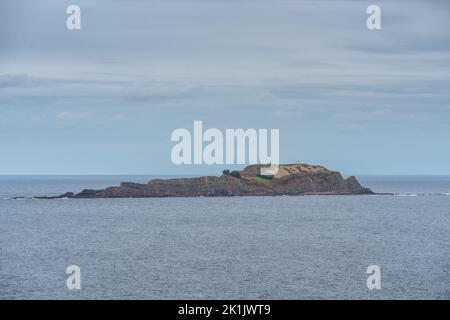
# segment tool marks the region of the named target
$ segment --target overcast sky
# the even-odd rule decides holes
[[[183,0],[177,1],[5,0],[0,2],[0,174],[167,174],[220,173],[224,166],[174,166],[169,155],[174,144],[169,136],[175,128],[192,129],[194,120],[203,120],[204,128],[280,128],[280,159],[282,163],[298,161],[323,165],[350,174],[450,174],[450,1],[291,1]],[[382,30],[369,31],[366,27],[366,7],[374,3],[381,7]],[[66,7],[74,3],[81,7],[82,29],[71,31],[66,28]]]

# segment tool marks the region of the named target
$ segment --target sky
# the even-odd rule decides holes
[[[170,139],[171,132],[179,127],[193,130],[193,120],[201,120],[205,129],[262,128],[280,130],[280,163],[302,162],[321,165],[349,174],[450,174],[450,1],[375,1],[173,0],[150,1],[88,0],[3,0],[0,6],[0,174],[220,174],[224,168],[236,169],[243,166],[197,165],[174,165],[171,160],[171,150],[175,144]],[[66,9],[71,3],[81,7],[81,30],[68,30]],[[381,9],[381,30],[367,30],[367,6],[377,4]]]

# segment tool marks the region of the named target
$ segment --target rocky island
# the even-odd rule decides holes
[[[361,186],[354,176],[344,179],[340,173],[321,166],[296,163],[292,164],[280,165],[277,174],[272,176],[260,176],[260,169],[267,165],[251,165],[240,171],[233,171],[225,170],[221,176],[207,176],[191,178],[154,179],[146,183],[123,182],[118,186],[109,187],[99,190],[86,189],[77,194],[70,192],[58,196],[40,197],[35,198],[42,199],[75,198],[135,198],[158,197],[237,196],[268,196],[291,195],[360,195],[375,194],[369,189]]]

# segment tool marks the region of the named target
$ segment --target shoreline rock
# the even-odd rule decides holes
[[[267,165],[251,165],[240,171],[231,171],[225,170],[221,176],[206,176],[191,178],[153,179],[146,183],[123,182],[118,186],[109,187],[99,190],[85,189],[79,193],[68,192],[58,196],[34,197],[38,199],[52,199],[71,198],[78,199],[101,198],[138,198],[161,197],[194,197],[203,196],[207,197],[228,196],[270,196],[293,195],[365,195],[376,194],[369,189],[361,186],[354,176],[344,179],[340,173],[336,171],[329,170],[321,166],[302,164],[294,164],[280,165],[278,173],[274,176],[259,176],[260,168]]]

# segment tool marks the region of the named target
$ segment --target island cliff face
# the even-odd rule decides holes
[[[374,194],[370,189],[362,187],[354,176],[344,179],[339,172],[329,170],[321,166],[302,164],[289,164],[287,165],[280,165],[278,173],[273,176],[260,176],[260,168],[267,165],[250,165],[242,171],[224,171],[222,176],[208,176],[192,178],[154,179],[145,184],[126,182],[121,183],[120,186],[110,187],[100,190],[92,190],[86,189],[77,194],[69,192],[55,197],[36,197],[42,199],[69,198],[130,198],[163,197],[232,196],[266,196],[289,195],[353,195]]]

